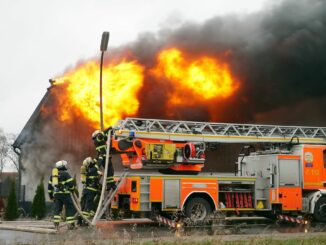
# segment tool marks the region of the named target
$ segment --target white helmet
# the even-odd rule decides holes
[[[95,138],[97,134],[101,133],[101,131],[99,130],[95,130],[92,134],[92,138],[94,139]]]
[[[63,160],[59,160],[61,161],[56,162],[56,168],[66,168],[67,166],[67,161]]]
[[[85,158],[83,162],[83,166],[88,167],[92,161],[92,158],[90,157],[86,157],[88,158]]]

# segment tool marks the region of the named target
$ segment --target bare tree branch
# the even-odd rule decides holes
[[[18,157],[13,148],[12,149],[12,145],[16,137],[16,135],[12,134],[5,134],[3,130],[0,127],[0,176],[1,176],[3,171],[6,166],[8,167],[12,164],[17,170],[17,172],[19,168],[18,163]]]

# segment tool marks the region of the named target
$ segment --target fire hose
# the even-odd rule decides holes
[[[97,222],[99,218],[98,217],[102,207],[102,203],[104,198],[105,193],[105,189],[106,187],[104,183],[103,183],[99,202],[97,208],[96,212],[91,223],[92,225],[96,225],[96,221]],[[107,138],[108,138],[107,145],[107,149],[105,161],[105,167],[104,171],[103,182],[107,179],[107,175],[108,167],[109,157],[111,141],[111,130],[109,130]]]
[[[78,213],[82,218],[84,220],[90,225],[92,225],[92,222],[86,218],[83,214],[78,201],[77,201],[78,199],[75,193],[70,192],[70,194],[73,204],[75,208]]]

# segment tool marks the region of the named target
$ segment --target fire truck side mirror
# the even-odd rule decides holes
[[[101,42],[101,44],[100,48],[101,52],[105,52],[106,51],[108,46],[109,36],[110,35],[109,32],[103,32]]]

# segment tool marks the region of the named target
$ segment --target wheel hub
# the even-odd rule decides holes
[[[207,211],[204,205],[200,203],[194,205],[191,211],[191,219],[196,220],[202,220],[206,217]]]

